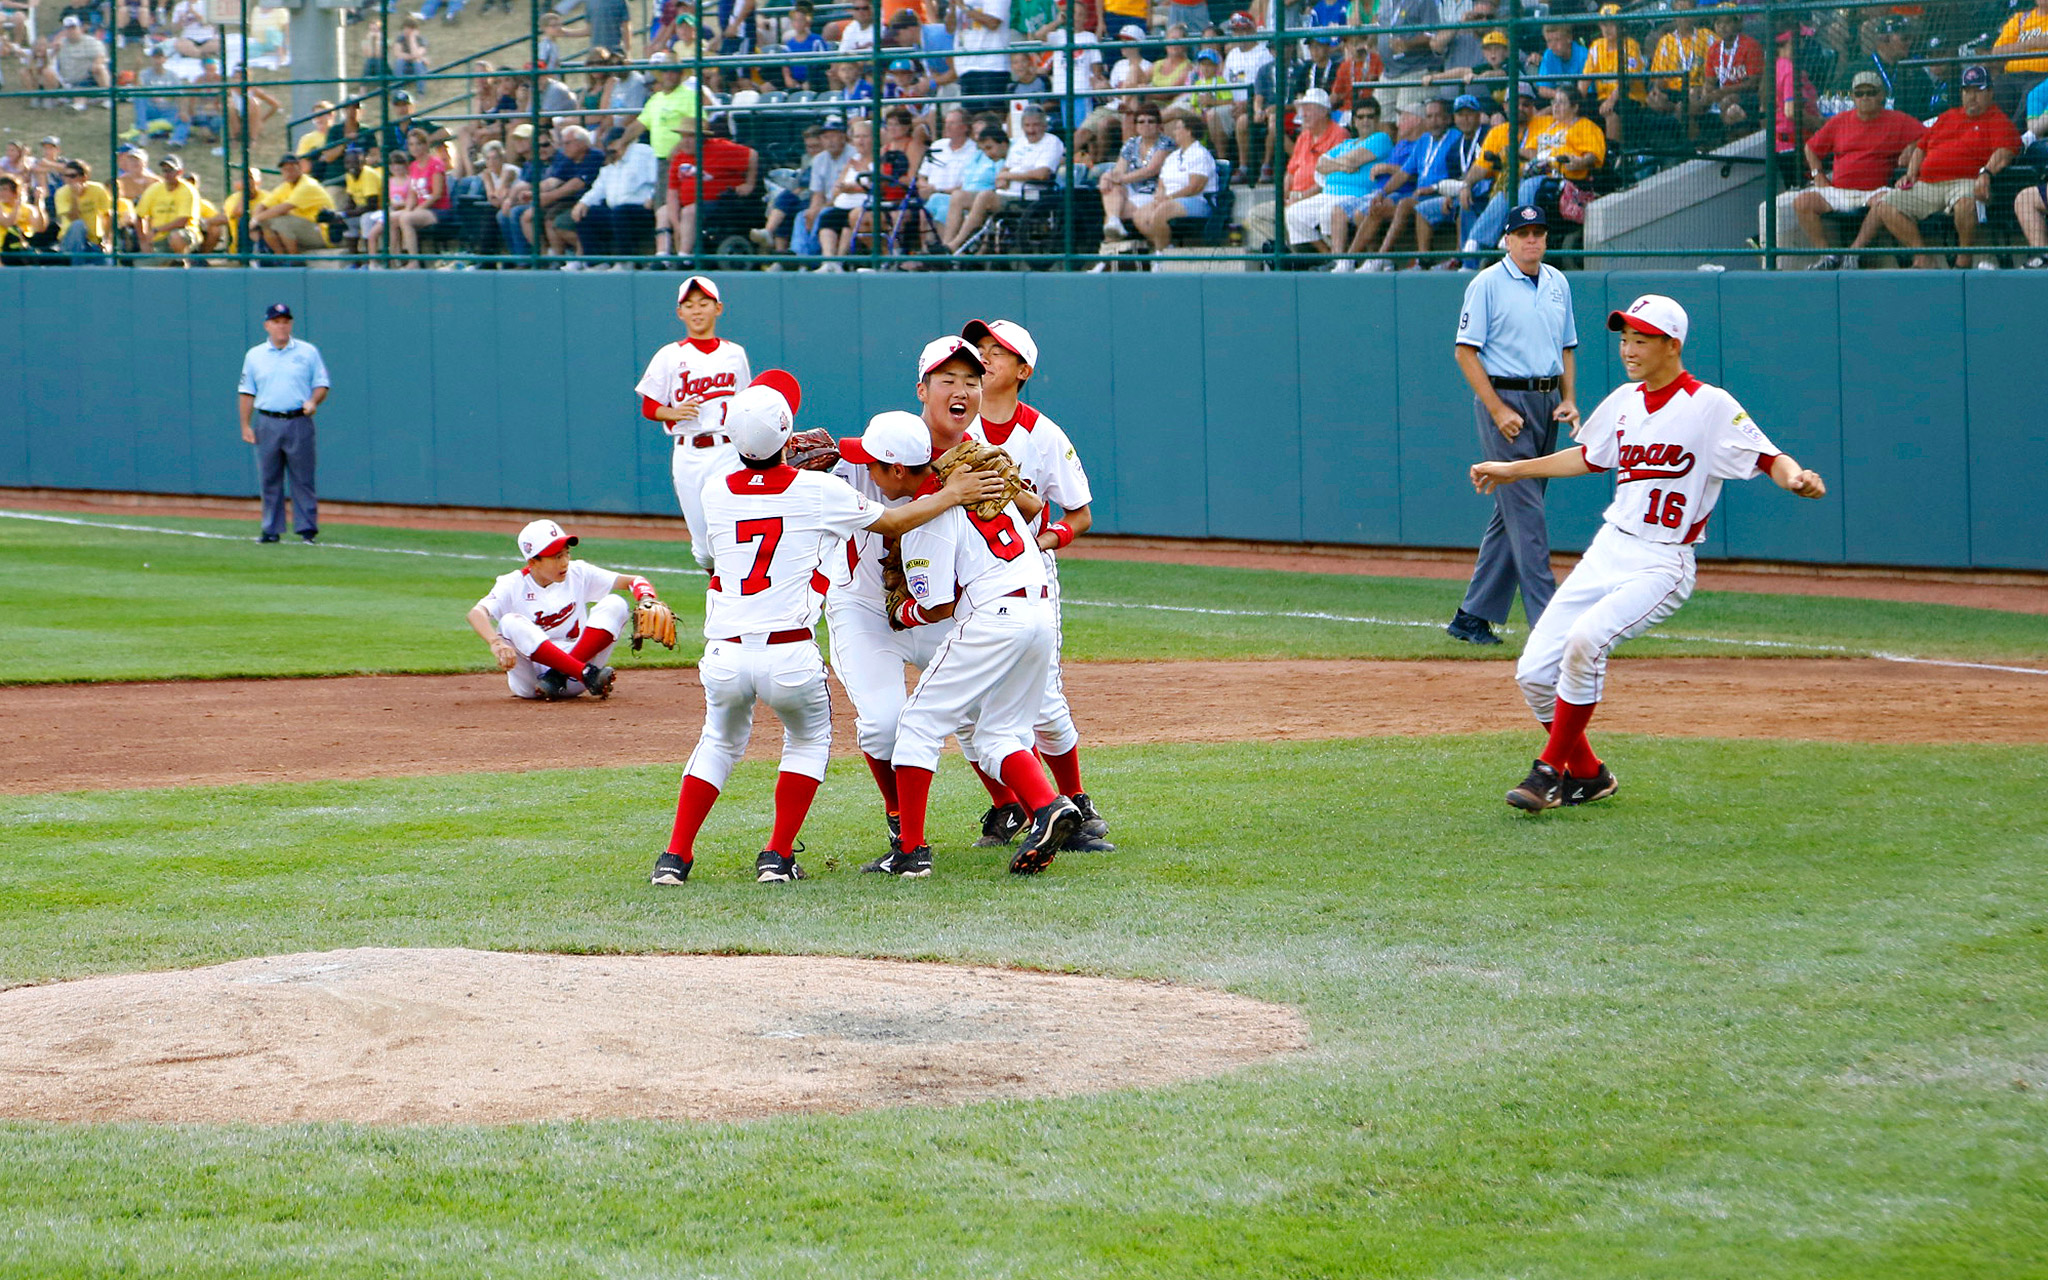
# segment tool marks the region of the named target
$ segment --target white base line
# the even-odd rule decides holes
[[[2005,665],[1925,658],[1886,652],[1864,652],[1837,645],[1773,640],[1651,633],[1641,639],[1830,653],[1908,664],[2048,676],[2048,670]],[[1310,611],[1250,611],[1178,605],[1098,601],[1064,597],[1061,604],[1070,606],[1263,619],[1293,619],[1407,628],[1437,629],[1439,622]],[[89,520],[46,513],[0,509],[0,518],[110,530],[228,541],[246,541],[248,535]],[[507,557],[329,542],[316,545],[334,550],[495,563],[503,563]],[[617,564],[618,568],[640,573],[703,574],[698,566],[676,566]]]

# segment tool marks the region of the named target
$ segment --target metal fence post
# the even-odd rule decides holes
[[[1288,0],[1273,0],[1275,21],[1274,36],[1275,100],[1273,104],[1273,121],[1267,142],[1274,159],[1274,226],[1270,270],[1284,270],[1286,246],[1285,196],[1285,169],[1291,150],[1285,137],[1285,116],[1292,94],[1285,35]],[[1251,185],[1255,185],[1265,158],[1261,156],[1252,161]],[[1256,102],[1255,76],[1250,93]]]
[[[1521,164],[1519,154],[1523,132],[1519,117],[1522,55],[1520,44],[1524,23],[1522,0],[1509,0],[1508,33],[1510,48],[1506,94],[1507,100],[1503,105],[1506,124],[1506,139],[1502,185],[1496,189],[1495,197],[1506,201],[1511,209],[1519,199],[1520,172]],[[1498,245],[1479,245],[1480,252],[1492,252]]]
[[[1074,3],[1063,5],[1066,46],[1061,56],[1066,60],[1066,95],[1062,110],[1066,136],[1067,177],[1064,199],[1064,246],[1062,269],[1070,272],[1074,269],[1075,241],[1074,215],[1076,194],[1075,139],[1078,132],[1074,115],[1075,29]]]
[[[540,85],[540,70],[538,66],[538,37],[541,0],[531,0],[529,15],[528,51],[529,57],[529,123],[532,133],[530,144],[534,175],[530,187],[530,207],[534,222],[534,233],[530,240],[529,264],[531,269],[540,270],[543,246],[548,232],[548,218],[540,198],[543,173],[538,162],[541,140]]]
[[[239,0],[240,52],[238,71],[240,85],[241,125],[239,132],[240,168],[243,176],[242,205],[239,230],[242,262],[245,267],[253,261],[253,196],[249,193],[250,151],[250,104],[248,79],[250,35],[249,0]],[[232,114],[224,111],[223,127],[231,127]],[[226,149],[232,150],[237,142],[231,138]]]

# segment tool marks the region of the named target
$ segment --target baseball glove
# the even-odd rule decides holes
[[[1002,477],[1005,483],[1004,495],[972,504],[971,509],[985,519],[998,516],[1024,485],[1014,461],[1003,449],[981,441],[966,439],[940,456],[933,465],[943,481],[959,468],[965,467],[970,470],[994,472]]]
[[[787,465],[800,470],[830,471],[839,463],[840,457],[836,442],[828,430],[819,427],[793,433],[784,445],[784,460]]]
[[[885,553],[880,565],[880,572],[885,595],[885,609],[891,628],[895,630],[906,630],[899,619],[902,604],[911,598],[902,562],[900,546],[896,538],[885,538]]]
[[[632,643],[633,649],[637,651],[644,640],[652,639],[673,650],[676,644],[676,619],[669,607],[656,600],[644,601],[635,611],[634,620],[635,631]]]

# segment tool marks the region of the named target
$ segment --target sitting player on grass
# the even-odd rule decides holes
[[[580,539],[565,534],[556,522],[542,518],[526,525],[516,537],[525,567],[498,577],[491,591],[469,611],[468,622],[489,646],[515,697],[548,701],[576,697],[587,691],[601,699],[609,696],[616,674],[605,663],[624,628],[637,620],[637,634],[674,646],[674,617],[644,578],[614,573],[568,555]],[[629,589],[635,600],[634,612],[615,592]]]

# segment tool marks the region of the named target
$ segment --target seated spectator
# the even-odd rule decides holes
[[[589,190],[579,197],[570,214],[579,236],[578,251],[586,255],[604,257],[636,256],[644,253],[652,238],[655,222],[655,203],[660,187],[660,165],[650,146],[637,141],[625,147],[614,144],[611,161],[603,166]]]
[[[1161,110],[1183,109],[1192,111],[1205,120],[1220,108],[1227,116],[1232,94],[1221,70],[1221,55],[1212,49],[1201,48],[1193,55],[1194,71],[1188,84],[1189,92],[1171,104],[1164,105]]]
[[[1574,85],[1554,89],[1551,115],[1534,115],[1534,94],[1524,85],[1519,95],[1526,127],[1519,149],[1522,176],[1514,204],[1538,204],[1547,184],[1557,179],[1584,180],[1605,161],[1605,130],[1578,113],[1579,95]],[[1474,225],[1465,247],[1468,253],[1486,252],[1497,246],[1504,231],[1509,207],[1506,191],[1499,185]],[[1504,161],[1487,156],[1496,174],[1503,172]]]
[[[1182,217],[1207,218],[1219,187],[1219,174],[1214,156],[1200,140],[1197,131],[1200,122],[1190,113],[1172,112],[1167,121],[1167,134],[1175,149],[1164,162],[1154,200],[1135,212],[1136,228],[1158,252],[1171,244],[1171,220]]]
[[[1872,195],[1865,221],[1851,248],[1863,249],[1880,229],[1889,231],[1900,244],[1921,250],[1920,220],[1947,209],[1954,219],[1960,256],[1957,265],[1970,266],[1981,203],[1989,199],[1991,179],[2016,157],[2022,145],[2018,131],[1995,104],[1991,76],[1983,65],[1968,66],[1961,78],[1961,105],[1941,114],[1905,155],[1906,174],[1890,188]],[[1939,258],[1920,252],[1913,265],[1930,269],[1942,265]],[[1993,266],[1987,257],[1977,265]]]
[[[1625,34],[1617,17],[1621,6],[1609,3],[1600,5],[1599,35],[1589,48],[1584,67],[1588,79],[1581,83],[1582,92],[1595,103],[1610,144],[1618,144],[1628,135],[1629,125],[1647,112],[1648,82],[1644,75],[1649,66],[1636,39]]]
[[[1314,164],[1319,191],[1288,205],[1284,214],[1290,245],[1307,247],[1316,252],[1342,251],[1345,241],[1336,239],[1338,220],[1362,209],[1378,183],[1369,170],[1390,156],[1394,143],[1382,129],[1377,100],[1366,97],[1352,115],[1351,136],[1328,151]],[[1338,263],[1338,270],[1349,270],[1349,263]]]
[[[876,35],[872,0],[851,0],[848,9],[849,17],[837,24],[836,48],[841,55],[853,55],[874,48]],[[827,39],[832,39],[831,29],[828,23]]]
[[[1310,37],[1304,44],[1308,57],[1292,64],[1288,76],[1289,87],[1283,92],[1278,91],[1277,78],[1279,73],[1277,64],[1269,63],[1259,72],[1254,85],[1254,123],[1265,130],[1265,145],[1261,165],[1261,178],[1271,172],[1276,162],[1283,134],[1289,138],[1296,136],[1300,127],[1294,109],[1276,110],[1276,106],[1293,103],[1311,90],[1320,90],[1328,96],[1334,88],[1338,63],[1335,56],[1339,45],[1338,37]],[[1331,97],[1331,115],[1335,116],[1335,99]],[[1342,122],[1336,122],[1340,132],[1346,128]]]
[[[219,232],[205,229],[208,206],[184,171],[182,161],[173,154],[158,161],[158,178],[136,203],[137,234],[143,252],[162,254],[185,254],[212,248],[218,243]]]
[[[812,54],[823,55],[829,48],[828,42],[813,28],[815,10],[813,0],[796,0],[788,17],[789,29],[781,44],[782,52],[794,55]],[[781,65],[777,70],[785,91],[792,92],[821,88],[824,78],[818,62],[795,62]]]
[[[450,167],[423,129],[415,128],[408,137],[406,175],[402,191],[394,184],[392,193],[393,203],[389,218],[397,251],[415,260],[420,252],[420,232],[433,228],[452,214],[452,196],[449,184]],[[384,221],[374,212],[363,219],[366,253],[375,254]],[[400,264],[407,269],[418,269],[417,260]],[[398,160],[392,160],[393,172]]]
[[[699,121],[693,117],[684,118],[678,142],[669,162],[666,196],[657,217],[656,252],[660,255],[695,257],[698,227],[744,219],[751,208],[759,208],[759,156],[755,151],[726,137],[700,135]]]
[[[924,76],[920,64],[916,60],[899,58],[889,63],[883,88],[883,100],[916,99],[931,96],[932,85]],[[914,125],[929,133],[927,122],[931,112],[930,105],[924,104],[911,109]]]
[[[287,255],[326,249],[330,245],[319,215],[334,209],[332,199],[327,190],[307,173],[304,159],[295,153],[286,153],[279,160],[280,184],[264,194],[260,207],[252,214],[251,222],[271,252]]]
[[[1164,57],[1152,64],[1150,86],[1155,90],[1168,90],[1184,88],[1192,82],[1195,73],[1188,46],[1176,44],[1168,46]],[[1172,95],[1162,92],[1156,92],[1141,99],[1162,111],[1171,105],[1186,106],[1185,95]],[[1190,34],[1187,24],[1176,22],[1166,28],[1166,38],[1170,40],[1185,40]]]
[[[182,149],[189,140],[191,124],[182,97],[166,96],[139,96],[133,99],[136,128],[146,136],[164,137],[171,148]],[[147,50],[147,65],[137,73],[136,84],[144,89],[182,87],[185,82],[167,67],[167,48],[161,43],[152,43]]]
[[[2017,9],[2002,25],[1991,50],[1995,55],[2021,55],[2008,57],[2000,70],[2023,86],[2030,88],[2048,76],[2048,0],[2036,0],[2031,8]]]
[[[1753,131],[1762,119],[1765,80],[1764,55],[1758,40],[1742,31],[1743,19],[1738,15],[1723,12],[1713,20],[1714,38],[1708,52],[1706,77],[1692,98],[1691,111],[1706,124],[1715,127],[1719,139],[1731,139]]]
[[[1384,79],[1395,83],[1379,92],[1383,103],[1398,113],[1419,113],[1423,102],[1434,95],[1422,78],[1444,69],[1440,56],[1434,48],[1430,30],[1420,30],[1379,36],[1379,53],[1385,69]],[[1442,21],[1436,0],[1388,0],[1380,6],[1377,26],[1435,28]]]
[[[1458,27],[1439,31],[1432,36],[1432,50],[1439,60],[1440,69],[1425,76],[1425,83],[1435,84],[1461,70],[1469,71],[1485,65],[1482,43],[1483,29]],[[1439,0],[1440,18],[1447,23],[1490,23],[1496,19],[1496,0]],[[1444,84],[1431,94],[1448,102],[1460,91],[1455,84]]]
[[[1866,56],[1842,58],[1837,80],[1830,88],[1835,93],[1851,92],[1854,75],[1867,71],[1877,74],[1885,86],[1887,108],[1897,110],[1921,122],[1936,114],[1932,104],[1936,85],[1929,67],[1910,67],[1899,65],[1912,51],[1909,18],[1890,14],[1872,25],[1870,51]]]
[[[23,181],[11,173],[0,173],[0,265],[26,265],[34,261],[33,242],[42,234],[45,224],[45,212],[40,202],[24,192]]]
[[[872,174],[873,123],[865,118],[842,123],[847,141],[845,159],[835,165],[839,176],[821,196],[814,194],[814,201],[824,200],[811,225],[819,243],[819,253],[826,260],[816,269],[822,273],[842,271],[843,267],[836,261],[845,240],[850,239],[850,224],[866,207]],[[827,120],[829,140],[831,126],[838,118],[834,117]]]
[[[176,31],[175,48],[182,57],[192,58],[220,57],[223,50],[219,29],[207,20],[204,0],[180,0],[172,9],[170,25]]]
[[[770,170],[766,181],[774,190],[769,197],[765,225],[749,233],[756,244],[772,251],[790,250],[795,222],[808,209],[811,193],[808,183],[813,160],[823,149],[823,128],[814,124],[805,128],[803,135],[804,156],[791,171]],[[789,175],[786,179],[779,178],[783,172]]]
[[[1817,91],[1804,72],[1797,68],[1794,49],[1801,24],[1796,16],[1784,20],[1785,28],[1776,36],[1773,81],[1776,100],[1774,130],[1775,156],[1780,168],[1780,181],[1784,187],[1797,186],[1802,172],[1798,154],[1802,143],[1820,129],[1823,122],[1819,112]]]
[[[590,189],[603,165],[604,155],[593,147],[590,131],[574,125],[560,129],[560,143],[543,171],[533,199],[517,209],[516,222],[509,230],[504,220],[499,223],[513,254],[530,253],[534,240],[541,240],[544,254],[573,254],[578,243],[573,211],[576,201]]]
[[[213,241],[224,245],[227,252],[233,254],[242,252],[243,239],[242,234],[248,212],[259,205],[263,196],[261,185],[263,171],[253,167],[242,172],[239,190],[228,195],[215,213],[207,217],[203,227]]]
[[[1549,23],[1542,28],[1544,50],[1530,65],[1531,75],[1539,90],[1539,102],[1547,101],[1554,86],[1561,83],[1577,83],[1584,76],[1589,55],[1587,48],[1576,40],[1573,27],[1567,23]]]
[[[947,249],[955,252],[998,210],[1016,210],[1057,184],[1065,167],[1066,155],[1063,142],[1047,130],[1045,113],[1038,105],[1030,104],[1020,114],[1021,136],[1012,137],[993,189],[978,193]]]
[[[1100,179],[1098,185],[1104,208],[1104,241],[1123,240],[1128,234],[1125,219],[1135,220],[1136,212],[1154,200],[1159,176],[1167,158],[1175,149],[1174,144],[1162,135],[1162,110],[1155,100],[1140,107],[1134,118],[1135,133],[1124,142],[1117,161]]]
[[[73,265],[83,265],[92,256],[106,251],[113,224],[114,200],[107,187],[91,180],[91,167],[87,161],[67,159],[63,171],[63,184],[55,194],[54,207],[60,251],[71,254]]]
[[[1097,82],[1096,72],[1102,60],[1097,33],[1085,28],[1076,30],[1074,62],[1077,97],[1073,103],[1074,115],[1058,115],[1064,127],[1073,127],[1089,111],[1090,99],[1086,91]],[[1064,95],[1067,89],[1068,59],[1064,51],[1066,32],[1063,26],[1057,26],[1043,36],[1043,42],[1056,47],[1035,60],[1047,80],[1048,93]],[[1061,95],[1047,110],[1064,113],[1068,105]]]
[[[1804,144],[1811,186],[1779,194],[1775,203],[1780,248],[1800,243],[1790,233],[1794,219],[1807,245],[1824,248],[1832,244],[1824,218],[1827,213],[1866,212],[1871,197],[1888,186],[1910,147],[1919,141],[1925,130],[1918,120],[1885,107],[1885,83],[1876,71],[1859,71],[1852,82],[1853,111],[1833,116]],[[1844,266],[1841,256],[1827,253],[1812,264],[1813,269],[1833,270]]]
[[[1009,148],[1009,136],[1000,125],[992,123],[983,126],[975,136],[975,153],[963,172],[959,188],[949,195],[943,195],[943,212],[933,209],[933,216],[938,221],[941,247],[965,240],[959,229],[976,200],[984,193],[993,191],[997,177],[1006,162]]]
[[[1355,253],[1376,252],[1384,256],[1393,253],[1402,233],[1417,220],[1416,211],[1422,199],[1437,198],[1442,183],[1456,180],[1453,171],[1462,134],[1452,126],[1452,104],[1434,98],[1424,105],[1425,133],[1396,147],[1390,159],[1397,167],[1368,204],[1349,248]],[[1362,263],[1362,270],[1392,271],[1395,267],[1390,257],[1381,256]],[[1382,222],[1386,228],[1375,248],[1372,238]],[[1418,230],[1417,245],[1418,253],[1426,246]],[[1411,270],[1423,267],[1420,256],[1411,263]]]
[[[1250,16],[1239,11],[1226,22],[1226,31],[1233,42],[1223,60],[1223,77],[1232,87],[1232,99],[1228,107],[1213,108],[1206,116],[1207,136],[1223,149],[1235,138],[1237,164],[1235,180],[1246,185],[1254,184],[1257,175],[1252,163],[1252,127],[1257,105],[1254,99],[1255,82],[1263,68],[1273,60],[1270,48],[1256,40],[1256,28]],[[1205,145],[1202,154],[1211,154]],[[1418,0],[1432,5],[1434,0]]]
[[[881,199],[874,207],[874,218],[870,225],[872,235],[883,235],[881,217],[884,212],[901,208],[913,189],[927,149],[915,130],[914,118],[906,108],[896,107],[887,111],[883,117],[879,167],[883,186]],[[858,234],[846,240],[842,251],[852,253]]]
[[[360,145],[350,145],[345,148],[343,160],[344,178],[341,197],[336,209],[344,219],[344,247],[352,251],[359,249],[362,236],[362,221],[366,214],[383,208],[385,173],[381,167],[367,163],[367,154]]]
[[[842,178],[850,165],[855,163],[858,153],[849,143],[847,123],[843,116],[828,115],[820,126],[820,149],[808,158],[803,186],[808,194],[806,207],[793,215],[789,244],[792,251],[800,256],[816,256],[821,250],[818,234],[819,217],[832,203]]]
[[[1665,122],[1660,132],[1674,138],[1682,135],[1691,120],[1690,105],[1696,92],[1704,91],[1714,39],[1711,31],[1698,25],[1694,12],[1696,0],[1670,0],[1675,25],[1657,39],[1650,66],[1653,76],[1645,102],[1647,110]]]
[[[393,87],[405,87],[404,82],[409,80],[414,91],[424,87],[418,78],[431,74],[433,69],[428,41],[423,35],[421,19],[416,15],[405,19],[391,46],[392,67],[395,75],[402,78],[400,84]]]
[[[981,154],[972,137],[970,119],[964,108],[955,106],[946,110],[941,135],[924,153],[917,181],[918,194],[943,243],[946,234],[966,212],[965,207],[971,200],[955,202],[954,197],[961,190],[969,171]],[[962,206],[956,213],[955,203]]]
[[[1012,99],[1012,110],[1019,109],[1022,104],[1017,99],[1026,95],[1041,95],[1049,92],[1049,82],[1030,53],[1021,53],[1010,54],[1010,82],[1005,91]]]
[[[1481,61],[1469,67],[1448,67],[1429,76],[1426,81],[1433,86],[1451,86],[1460,96],[1469,95],[1480,99],[1486,115],[1498,114],[1507,91],[1508,69],[1511,48],[1506,31],[1494,30],[1485,33],[1480,41]]]
[[[1426,255],[1430,250],[1435,229],[1447,226],[1456,228],[1452,243],[1461,245],[1471,236],[1472,226],[1493,184],[1485,159],[1486,139],[1482,132],[1484,117],[1479,99],[1467,94],[1453,102],[1453,122],[1460,135],[1448,172],[1453,175],[1436,183],[1435,195],[1422,197],[1415,207],[1415,232],[1418,255]],[[1440,269],[1456,268],[1457,260],[1451,257],[1438,265]],[[1499,146],[1505,147],[1506,125],[1496,126],[1500,136]]]
[[[2027,245],[2037,250],[2048,248],[2048,181],[2024,187],[2014,200],[2014,211]],[[2023,269],[2048,269],[2048,253],[2037,252],[2028,256],[2022,264]]]
[[[76,14],[65,18],[50,60],[42,69],[42,88],[55,91],[110,87],[111,81],[108,69],[106,47],[99,39],[86,33]],[[71,105],[75,111],[86,111],[85,98],[73,98]],[[104,108],[108,105],[107,98],[94,99]]]
[[[1293,104],[1301,123],[1301,132],[1293,147],[1283,175],[1283,198],[1288,206],[1314,197],[1321,190],[1316,163],[1333,149],[1348,140],[1350,134],[1331,118],[1329,97],[1323,89],[1308,89]],[[1254,248],[1269,243],[1274,239],[1276,212],[1272,200],[1253,201],[1241,216],[1245,244]]]

